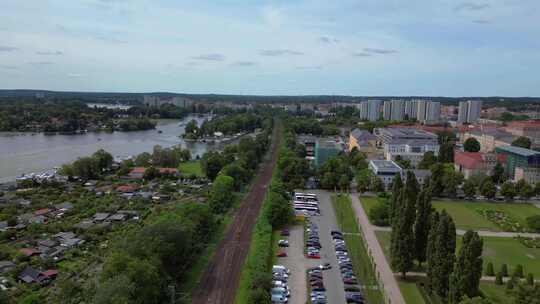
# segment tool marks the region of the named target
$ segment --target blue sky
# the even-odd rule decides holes
[[[223,0],[219,1],[145,0],[46,0],[35,1],[2,0],[0,4],[0,88],[25,88],[59,90],[139,92],[164,91],[195,93],[263,94],[424,95],[451,96],[540,96],[540,0],[461,1],[457,0],[386,0],[288,1]]]

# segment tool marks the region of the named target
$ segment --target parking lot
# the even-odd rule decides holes
[[[323,282],[326,289],[327,303],[337,304],[342,303],[346,303],[345,298],[344,286],[341,277],[331,236],[329,231],[337,229],[337,223],[331,203],[330,193],[323,191],[311,190],[308,192],[317,194],[321,215],[311,217],[311,222],[315,224],[319,230],[320,243],[322,247],[320,251],[320,259],[309,259],[305,257],[304,250],[304,231],[302,226],[296,226],[289,228],[290,236],[285,238],[289,240],[289,247],[281,249],[287,253],[287,257],[282,258],[278,258],[276,264],[280,264],[289,268],[291,273],[288,283],[291,293],[288,303],[297,304],[305,304],[308,299],[308,288],[306,280],[306,272],[308,268],[314,267],[322,264],[329,263],[333,268],[323,271]]]

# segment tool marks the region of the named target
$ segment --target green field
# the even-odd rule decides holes
[[[484,243],[483,252],[484,270],[488,262],[492,262],[496,273],[504,262],[508,265],[509,273],[511,274],[515,266],[519,264],[523,265],[525,274],[532,272],[536,278],[540,277],[540,249],[536,248],[527,248],[516,240],[512,238],[488,237],[482,237]],[[382,231],[376,231],[376,235],[388,261],[389,259],[390,232]],[[459,250],[461,243],[461,237],[457,237],[457,250]]]
[[[478,213],[477,210],[486,209],[490,209],[502,211],[518,221],[519,221],[522,226],[526,227],[526,218],[533,215],[540,215],[540,209],[530,204],[508,203],[473,202],[472,202],[466,201],[436,200],[433,203],[434,208],[440,211],[444,209],[451,215],[458,228],[463,229],[500,231],[502,230],[495,224],[491,222]]]
[[[179,166],[180,173],[186,175],[194,175],[198,177],[204,177],[204,173],[203,173],[200,161],[188,161],[190,162],[181,163]]]
[[[407,304],[423,304],[425,303],[424,299],[421,294],[416,283],[413,279],[408,279],[405,281],[399,278],[398,283],[401,291],[404,297]]]
[[[367,253],[365,246],[361,237],[359,228],[357,224],[351,202],[349,196],[332,196],[332,203],[336,216],[338,224],[342,232],[353,233],[353,234],[344,235],[344,239],[346,243],[349,252],[349,256],[352,261],[355,273],[362,284],[376,286],[378,285],[371,261]],[[364,290],[367,299],[369,303],[384,303],[383,296],[380,290],[368,288]]]

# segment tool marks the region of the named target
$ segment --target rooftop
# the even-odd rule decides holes
[[[521,148],[522,147],[508,146],[501,146],[496,148],[496,149],[499,153],[502,149],[503,152],[507,152],[515,154],[526,157],[539,155],[540,157],[540,152],[529,149]]]
[[[378,170],[383,170],[388,171],[392,170],[397,171],[401,171],[401,167],[398,166],[395,162],[386,160],[370,160],[371,165]]]
[[[406,138],[410,137],[419,138],[433,139],[437,139],[437,135],[434,134],[426,131],[413,128],[400,128],[394,127],[392,128],[388,128],[380,129],[379,131],[384,133],[390,136],[400,138]]]

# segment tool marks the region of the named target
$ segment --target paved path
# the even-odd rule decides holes
[[[407,276],[414,277],[426,277],[427,275],[426,273],[422,272],[407,272]],[[481,279],[481,281],[491,282],[495,282],[496,277],[494,276],[482,276]],[[503,282],[507,282],[511,277],[503,277]],[[521,281],[525,281],[527,279],[523,278],[522,277]],[[540,282],[539,278],[534,281],[536,282]],[[402,274],[396,273],[395,275],[398,276]]]
[[[531,233],[509,232],[501,232],[481,230],[477,230],[476,232],[481,236],[488,237],[495,237],[512,238],[520,236],[523,237],[540,238],[540,233]],[[372,225],[371,225],[373,230],[378,231],[385,231],[389,232],[391,231],[391,227],[383,227]],[[456,229],[456,234],[459,235],[464,235],[466,232],[466,230],[458,229]]]
[[[395,304],[405,304],[405,301],[396,280],[375,234],[373,227],[370,223],[366,213],[361,204],[358,198],[358,194],[356,192],[352,192],[350,196],[352,202],[352,206],[355,212],[357,220],[361,227],[361,229],[370,252],[374,260],[376,270],[380,277],[383,283],[386,296],[390,303]]]

